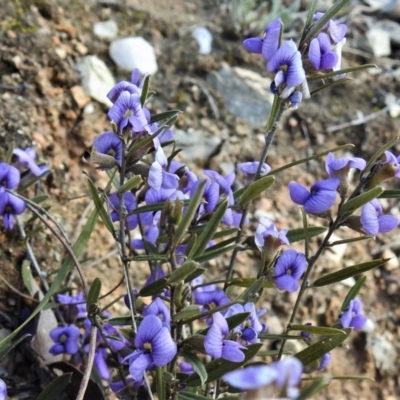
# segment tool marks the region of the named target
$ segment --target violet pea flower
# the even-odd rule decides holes
[[[142,314],[144,318],[145,317],[149,315],[154,315],[158,317],[162,322],[163,326],[168,327],[166,328],[170,329],[170,311],[163,301],[159,298],[156,298],[150,305],[145,308]]]
[[[0,400],[6,400],[7,398],[7,387],[5,382],[1,379],[0,380]]]
[[[361,171],[365,169],[366,165],[366,161],[364,159],[357,157],[344,157],[335,159],[334,154],[330,152],[327,156],[325,164],[326,171],[327,171],[331,178],[340,177],[347,174],[350,168],[355,168]]]
[[[1,163],[0,164],[0,193],[4,192],[4,188],[11,190],[18,186],[18,185],[20,181],[20,173],[17,168],[8,164],[4,162],[3,162]]]
[[[18,158],[17,166],[19,164],[29,169],[32,174],[36,176],[40,176],[42,174],[49,169],[45,166],[38,166],[35,161],[35,158],[36,154],[33,148],[28,147],[24,150],[17,148],[14,149],[13,152]]]
[[[122,141],[114,132],[110,131],[106,131],[98,136],[96,138],[93,142],[93,146],[98,153],[110,156],[114,158],[118,165],[121,165],[122,159]]]
[[[290,245],[289,241],[286,236],[288,231],[289,230],[285,229],[278,231],[274,223],[270,219],[266,217],[261,217],[259,223],[256,229],[255,236],[255,243],[259,249],[265,249],[266,251],[271,253],[278,249],[282,245]]]
[[[325,33],[321,32],[318,36],[311,41],[309,48],[308,56],[311,63],[316,71],[325,70],[329,70],[333,68],[337,63],[338,59],[338,55],[332,51],[331,46],[331,42],[329,36]]]
[[[72,355],[78,352],[79,344],[78,346],[78,341],[80,334],[80,330],[74,325],[70,325],[65,327],[58,327],[53,329],[50,333],[51,338],[55,344],[48,351],[53,355],[57,355],[65,353]]]
[[[371,235],[376,235],[379,233],[383,233],[388,232],[394,229],[398,226],[399,222],[398,218],[394,216],[390,215],[384,215],[383,212],[382,207],[378,199],[374,199],[366,204],[362,207],[360,221],[365,232]]]
[[[283,252],[280,256],[276,262],[274,269],[274,274],[273,279],[278,289],[282,290],[286,290],[291,293],[297,291],[299,287],[298,281],[303,274],[305,270],[307,263],[305,255],[296,251],[292,249],[290,249]]]
[[[362,313],[362,303],[358,298],[351,300],[346,310],[341,314],[340,318],[340,322],[343,328],[353,327],[356,330],[361,330],[364,326],[367,320],[367,319]]]
[[[319,362],[319,366],[318,366],[317,370],[322,370],[326,368],[330,362],[332,357],[330,352],[326,353],[321,357],[321,358]]]
[[[121,81],[116,84],[109,92],[107,96],[113,103],[117,100],[120,94],[125,91],[129,92],[131,94],[136,94],[141,95],[143,83],[144,83],[144,79],[139,83],[140,75],[140,71],[136,68],[132,73],[130,82],[126,81]]]
[[[119,197],[115,191],[108,196],[109,203],[112,210],[110,215],[112,222],[119,221]],[[137,208],[137,201],[135,196],[130,192],[125,192],[123,195],[123,200],[125,208],[128,213],[132,212],[133,210]],[[126,217],[126,219],[129,230],[135,229],[138,224],[138,217],[135,213]]]
[[[26,205],[24,201],[10,193],[6,192],[0,192],[0,213],[3,217],[3,224],[6,229],[12,229],[14,226],[15,216],[21,214],[25,211]]]
[[[333,20],[329,20],[325,25],[323,28],[323,32],[327,33],[334,44],[338,43],[344,39],[348,29],[346,25],[344,24],[339,24],[337,23]],[[314,14],[314,21],[318,21],[324,14],[325,13],[319,12],[318,12]]]

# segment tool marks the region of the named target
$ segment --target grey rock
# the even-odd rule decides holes
[[[101,38],[106,39],[113,39],[117,36],[118,32],[118,27],[117,23],[113,20],[109,20],[105,21],[100,21],[94,24],[93,27],[93,31],[95,35]]]
[[[392,342],[391,334],[386,331],[384,335],[372,338],[371,343],[372,352],[375,362],[376,368],[382,371],[386,371],[395,370],[395,363],[397,359],[398,355],[395,347]]]
[[[212,48],[212,44],[213,38],[211,33],[207,28],[203,27],[197,27],[192,31],[192,35],[197,42],[199,46],[199,53],[202,54],[206,55],[211,53]]]
[[[211,73],[207,76],[207,80],[214,89],[221,93],[225,106],[230,113],[247,122],[255,128],[262,128],[267,122],[273,100],[273,96],[270,89],[271,80],[251,71],[236,67],[231,68],[230,66],[224,63],[220,70]]]
[[[372,49],[374,55],[377,57],[389,56],[391,53],[391,47],[390,42],[391,38],[390,36],[390,32],[384,29],[380,28],[371,28],[366,34],[367,38]]]
[[[387,19],[384,19],[377,21],[373,24],[375,29],[380,29],[389,33],[390,39],[392,43],[396,44],[400,44],[400,24],[394,21]]]

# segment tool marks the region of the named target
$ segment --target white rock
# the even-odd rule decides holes
[[[336,266],[340,266],[342,263],[344,255],[347,249],[347,243],[343,243],[345,244],[341,244],[330,247],[330,251],[326,253],[330,260],[332,260],[335,265]],[[332,243],[334,242],[343,240],[344,239],[335,234],[332,234],[330,241]]]
[[[384,335],[373,338],[370,345],[371,346],[376,368],[382,371],[386,371],[395,370],[395,365],[397,357],[397,351],[393,344],[393,339],[389,333],[385,331]]]
[[[106,21],[102,21],[98,22],[93,25],[93,31],[95,35],[101,38],[108,39],[112,39],[116,37],[118,33],[118,28],[117,23],[113,20],[108,20]]]
[[[158,69],[154,49],[151,44],[141,37],[128,37],[114,41],[110,44],[109,51],[110,56],[117,65],[125,70],[132,71],[137,67],[142,74],[154,74]]]
[[[96,56],[84,56],[76,67],[81,74],[82,84],[83,88],[86,94],[90,96],[97,101],[110,107],[113,103],[107,98],[107,94],[115,84],[114,78],[105,63]]]
[[[213,38],[211,33],[207,28],[203,27],[197,27],[192,31],[192,35],[197,42],[199,46],[199,53],[202,54],[206,55],[211,53],[212,48],[212,44]]]
[[[376,329],[376,325],[375,322],[368,318],[367,318],[366,322],[364,326],[361,330],[363,332],[367,333],[371,333]]]
[[[384,29],[378,28],[373,28],[368,31],[366,35],[373,52],[376,57],[388,56],[391,54],[390,37],[390,33]]]

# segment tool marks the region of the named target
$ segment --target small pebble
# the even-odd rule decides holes
[[[207,28],[203,27],[197,27],[192,31],[192,35],[197,42],[199,46],[199,53],[202,54],[206,55],[211,53],[212,49],[212,44],[213,38],[211,33]]]

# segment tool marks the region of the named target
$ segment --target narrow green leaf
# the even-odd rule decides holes
[[[318,0],[312,0],[311,4],[309,6],[309,11],[308,11],[306,20],[305,24],[305,28],[303,33],[303,37],[304,36],[310,27],[314,20],[314,15],[316,11],[318,4]]]
[[[151,254],[142,254],[144,255],[133,256],[129,259],[132,261],[140,262],[141,261],[167,261],[168,259],[166,255],[156,254],[155,255]]]
[[[341,308],[341,311],[345,311],[347,308],[351,300],[353,300],[357,295],[362,287],[365,283],[367,278],[366,276],[362,276],[361,278],[357,280],[357,281],[349,291],[345,298]]]
[[[263,351],[259,351],[258,356],[263,357],[274,357],[280,354],[280,350],[265,350]],[[293,352],[291,351],[283,351],[283,353],[281,354],[288,355],[293,355]]]
[[[274,98],[269,117],[266,127],[266,131],[268,132],[272,127],[275,122],[280,111],[282,106],[282,101],[279,97],[278,95],[274,95]]]
[[[352,80],[353,79],[349,77],[346,77],[335,80],[332,80],[311,91],[310,92],[310,97],[314,96],[321,91],[326,90],[324,89],[330,88],[337,85],[342,84],[348,81]]]
[[[71,256],[68,256],[59,270],[55,279],[47,292],[41,301],[29,317],[17,328],[9,335],[7,337],[0,341],[0,350],[12,340],[20,331],[25,326],[44,308],[53,295],[57,292],[59,288],[64,282],[66,277],[74,266],[74,262]],[[73,246],[73,251],[78,258],[85,248],[98,219],[98,213],[96,209],[92,211],[92,212],[87,222],[75,243]]]
[[[202,308],[202,306],[198,305],[189,305],[177,313],[173,315],[172,319],[177,322],[178,321],[185,319],[195,317],[193,316],[199,315]]]
[[[113,325],[120,326],[128,326],[132,324],[132,317],[129,315],[125,316],[115,317],[107,320],[107,322]]]
[[[107,174],[110,179],[110,185],[112,181],[112,184],[118,189],[120,186],[120,184],[118,179],[116,175],[117,170],[114,168],[106,171]]]
[[[305,158],[295,161],[278,168],[272,170],[266,175],[274,175],[279,172],[281,172],[292,167],[312,160],[317,159],[329,153],[351,148],[355,148],[353,144],[346,144],[334,148],[332,149],[321,152]]]
[[[245,357],[244,361],[240,362],[232,362],[224,360],[220,358],[211,361],[205,366],[207,373],[208,377],[206,383],[214,381],[220,378],[227,373],[231,371],[235,370],[239,368],[253,358],[259,351],[263,344],[261,343],[257,343],[248,345],[247,350],[243,350],[243,353],[245,353]],[[198,374],[194,373],[195,374],[190,375],[186,382],[189,387],[201,385],[201,380]]]
[[[166,400],[166,381],[163,375],[165,371],[166,373],[166,365],[162,367],[155,367],[156,371],[156,390],[158,398],[158,400]]]
[[[236,244],[232,244],[221,248],[213,248],[217,246],[212,247],[202,254],[201,256],[195,257],[195,261],[202,263],[211,260],[220,256],[232,250],[236,247]]]
[[[362,380],[375,381],[375,379],[371,377],[367,376],[351,375],[334,375],[333,377],[332,375],[332,380]]]
[[[7,151],[6,158],[5,156],[5,161],[7,164],[11,164],[13,153],[13,152],[15,148],[15,141],[11,141],[11,142]]]
[[[142,107],[144,107],[147,99],[150,85],[150,75],[147,75],[144,79],[142,87],[142,91],[141,93],[140,100]]]
[[[258,338],[262,340],[303,340],[303,338],[299,335],[294,335],[276,334],[272,334],[260,333],[259,335],[258,333]]]
[[[0,352],[0,361],[4,361],[3,360],[11,350],[17,346],[18,344],[22,342],[26,339],[30,337],[32,337],[32,335],[27,333],[23,335],[16,340],[6,346],[3,347]]]
[[[232,235],[237,233],[238,232],[238,228],[228,228],[230,229],[226,229],[222,231],[220,231],[215,233],[212,238],[213,240],[222,238],[223,237]]]
[[[47,169],[38,176],[33,176],[32,178],[26,177],[26,179],[22,179],[18,187],[18,192],[20,193],[22,192],[31,186],[39,182],[51,172],[49,169]]]
[[[57,377],[48,385],[45,388],[39,395],[35,400],[53,400],[59,398],[68,384],[70,384],[73,373],[69,372]]]
[[[142,178],[138,175],[136,175],[132,177],[120,187],[118,188],[117,193],[118,194],[124,193],[129,191],[134,188],[139,186],[142,182]]]
[[[226,211],[228,204],[226,200],[221,203],[213,214],[211,218],[207,223],[204,228],[202,232],[199,236],[197,240],[194,244],[187,258],[193,258],[202,254],[206,248],[209,242],[213,237]]]
[[[35,203],[35,204],[39,204],[48,199],[50,196],[46,194],[42,194],[44,195],[39,195],[31,199],[31,201]]]
[[[304,243],[305,249],[305,254],[307,261],[309,257],[309,256],[310,234],[309,236],[308,227],[308,219],[307,214],[304,209],[304,207],[300,207],[300,209],[302,216],[302,221],[303,225],[304,235],[305,245]]]
[[[372,200],[376,198],[381,194],[384,192],[384,188],[380,186],[377,186],[349,200],[345,203],[343,205],[340,209],[339,211],[342,215],[348,212],[351,212],[361,207]]]
[[[210,400],[210,398],[208,397],[203,396],[196,393],[186,392],[179,392],[178,395],[178,400]]]
[[[41,226],[37,226],[35,229],[31,230],[30,231],[26,233],[26,237],[25,240],[29,239],[30,238],[35,237],[39,232],[43,231],[43,227]]]
[[[265,277],[261,277],[256,280],[255,280],[253,284],[237,297],[236,300],[241,300],[245,302],[248,302],[253,300],[258,296],[258,292],[263,288],[265,281]]]
[[[365,169],[363,171],[363,175],[365,175],[371,168],[379,158],[383,155],[385,151],[389,149],[396,144],[399,139],[398,135],[391,140],[383,146],[371,157],[370,157]]]
[[[300,391],[299,396],[295,399],[298,400],[307,400],[311,398],[316,394],[319,392],[329,384],[332,378],[332,376],[328,374],[324,374],[324,375],[313,378],[313,379],[310,384],[309,384]]]
[[[139,291],[139,296],[144,297],[151,296],[160,294],[168,285],[168,281],[167,277],[163,277],[163,278],[157,280],[145,286]]]
[[[331,243],[328,243],[327,247],[333,247],[337,245],[346,244],[355,242],[365,240],[372,238],[373,238],[373,235],[365,235],[367,236],[363,236],[352,238],[335,241]]]
[[[179,114],[183,112],[179,110],[169,110],[171,111],[167,111],[154,115],[151,116],[151,123],[153,123],[161,121],[165,119],[169,119],[175,117]]]
[[[382,265],[390,259],[378,259],[375,260],[359,264],[346,268],[324,276],[318,279],[314,282],[313,286],[318,287],[325,286],[334,283],[339,282],[350,277],[361,274],[370,270],[378,267]]]
[[[180,282],[182,281],[190,275],[195,272],[199,265],[198,263],[192,260],[187,260],[174,271],[171,274],[168,279],[168,284]]]
[[[319,33],[330,19],[333,19],[335,15],[339,13],[341,9],[342,9],[349,4],[350,0],[340,0],[334,3],[332,7],[326,11],[322,17],[317,21],[311,27],[308,31],[303,39],[301,44],[310,41],[319,34]]]
[[[191,364],[194,370],[198,375],[200,379],[201,383],[201,385],[205,384],[205,383],[207,379],[207,372],[203,362],[201,361],[197,355],[191,352],[187,351],[182,351],[180,354],[187,362]]]
[[[335,328],[327,327],[303,325],[291,325],[290,327],[290,331],[299,331],[311,333],[311,334],[324,335],[328,336],[329,335],[345,335],[346,333],[344,330]]]
[[[87,305],[87,310],[91,310],[91,308],[93,305],[98,303],[98,298],[99,300],[102,284],[102,283],[101,279],[96,277],[93,282],[89,290],[89,291],[86,303]]]
[[[303,228],[299,228],[297,229],[292,229],[287,232],[287,237],[290,243],[293,243],[305,239],[305,232]],[[326,232],[327,228],[323,227],[315,226],[308,226],[308,237],[311,238],[319,235],[325,232]]]
[[[322,74],[318,74],[308,77],[307,78],[308,81],[314,81],[319,79],[323,79],[332,78],[338,75],[339,75],[352,72],[359,72],[357,71],[373,68],[377,68],[377,65],[373,64],[364,64],[359,66],[346,68],[339,70]]]
[[[304,367],[319,359],[325,354],[342,344],[343,341],[349,336],[352,331],[352,328],[346,328],[342,330],[345,331],[345,335],[333,335],[318,342],[310,346],[296,354],[295,355],[302,363]]]
[[[104,199],[101,199],[95,186],[92,180],[86,175],[87,181],[88,179],[89,190],[92,198],[94,202],[96,208],[108,231],[113,235],[114,235],[114,227],[110,217],[108,213],[104,207],[103,202]]]
[[[185,234],[197,212],[198,208],[201,204],[206,183],[206,180],[203,180],[197,187],[190,201],[184,214],[183,215],[181,220],[179,224],[176,228],[175,234],[173,240],[174,245],[177,247]]]
[[[207,270],[204,268],[203,268],[200,267],[196,270],[185,279],[185,283],[191,282],[191,281],[200,276]]]
[[[384,192],[378,197],[381,198],[400,198],[400,190],[384,190]]]
[[[248,288],[250,287],[256,282],[257,278],[253,277],[255,278],[235,278],[229,281],[230,282],[226,285],[229,286],[235,286],[239,287]],[[265,280],[262,287],[265,288],[273,288],[277,286],[272,282],[268,280]]]
[[[275,177],[270,175],[261,178],[252,183],[246,188],[241,197],[239,203],[241,207],[244,207],[266,190],[275,182]]]
[[[250,315],[250,313],[248,312],[242,312],[235,314],[227,318],[226,317],[227,324],[228,322],[229,331],[231,331],[238,326],[248,319],[248,318]]]
[[[24,260],[22,263],[21,271],[23,282],[25,287],[32,296],[33,294],[33,287],[32,283],[34,278],[33,277],[30,266],[30,262],[28,260]]]
[[[235,201],[241,197],[246,188],[244,187],[243,187],[239,189],[234,192],[233,195]]]

